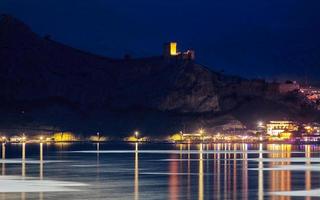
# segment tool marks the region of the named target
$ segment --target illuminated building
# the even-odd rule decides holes
[[[285,132],[291,132],[296,131],[298,130],[298,126],[295,122],[291,121],[271,121],[266,125],[267,129],[267,133],[269,136],[273,136],[277,137],[281,136],[278,134]]]
[[[182,135],[184,140],[202,140],[203,135],[199,133],[186,133]]]
[[[202,141],[203,137],[200,133],[184,133],[182,134],[175,134],[171,136],[170,136],[169,140],[175,142],[179,142],[190,141],[188,142],[197,141]]]
[[[13,136],[9,138],[10,142],[13,143],[18,143],[22,142],[22,137],[18,136]]]
[[[135,136],[131,136],[123,139],[125,140],[123,141],[132,142],[138,142],[139,141]]]
[[[320,140],[320,125],[317,123],[308,123],[310,124],[305,124],[303,125],[304,131],[301,135],[300,141],[303,142],[319,142]]]
[[[303,124],[303,135],[320,135],[320,124],[316,123],[309,123],[307,124]]]
[[[170,43],[166,43],[164,44],[163,53],[164,57],[168,58],[173,57],[177,55],[177,43],[175,42],[168,42]]]
[[[279,133],[279,135],[280,139],[285,140],[287,140],[291,138],[292,137],[292,133],[288,132],[284,131],[286,132]]]
[[[129,142],[146,142],[150,140],[148,137],[141,137],[137,138],[136,136],[131,136],[124,138],[124,141]]]
[[[188,50],[184,52],[179,52],[177,47],[177,43],[175,42],[164,43],[163,54],[163,56],[166,58],[176,58],[184,60],[194,60],[195,58],[195,52],[192,50]]]
[[[173,135],[168,139],[174,142],[179,142],[188,141],[188,142],[203,141],[212,138],[206,135],[204,130],[203,129],[199,129],[197,132],[191,133],[183,133],[181,132]]]
[[[308,143],[311,142],[309,143],[318,142],[320,141],[320,135],[314,134],[310,135],[312,134],[305,134],[301,136],[301,140],[299,141]]]
[[[94,142],[104,142],[108,140],[107,137],[102,136],[98,136],[94,135],[92,136],[90,136],[89,141]]]
[[[57,132],[59,133],[55,133],[53,136],[55,142],[67,142],[78,141],[78,140],[73,133],[69,132]]]
[[[183,141],[183,135],[181,133],[177,133],[169,137],[170,142],[171,141],[178,142],[181,141],[179,142]]]
[[[175,42],[170,42],[170,54],[171,56],[175,56],[178,55],[177,50],[177,43]]]

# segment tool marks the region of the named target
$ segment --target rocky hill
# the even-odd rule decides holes
[[[1,110],[3,119],[2,126],[8,126],[14,124],[45,124],[63,128],[79,130],[90,130],[102,129],[108,131],[123,133],[133,128],[140,128],[150,132],[165,132],[174,131],[186,126],[191,129],[202,126],[214,129],[215,126],[236,121],[241,124],[248,125],[257,119],[267,119],[273,117],[309,119],[314,119],[312,106],[301,97],[295,94],[280,94],[277,90],[276,85],[260,80],[247,80],[242,78],[224,75],[213,71],[191,60],[174,59],[166,59],[162,57],[114,59],[95,55],[69,47],[53,40],[48,37],[42,37],[33,32],[27,25],[11,16],[3,15],[0,19],[0,92]]]

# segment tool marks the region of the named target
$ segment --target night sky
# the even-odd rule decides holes
[[[14,15],[32,27],[33,30],[42,35],[50,34],[54,40],[88,51],[107,56],[122,57],[125,53],[129,53],[134,57],[157,55],[162,54],[162,42],[174,40],[179,42],[180,49],[192,48],[196,50],[197,62],[204,64],[215,70],[223,70],[227,73],[259,78],[280,79],[320,80],[320,1],[314,0],[0,0],[0,12]]]

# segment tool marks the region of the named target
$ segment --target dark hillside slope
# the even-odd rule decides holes
[[[146,131],[152,132],[176,130],[186,126],[191,127],[215,127],[215,120],[221,124],[224,119],[238,120],[247,124],[249,119],[264,115],[263,110],[269,110],[269,116],[281,112],[283,117],[293,118],[306,117],[300,113],[312,107],[301,97],[287,102],[286,95],[279,94],[272,85],[263,81],[250,80],[224,75],[211,71],[205,67],[189,60],[165,59],[162,56],[136,59],[115,59],[98,56],[72,48],[47,38],[41,37],[33,32],[25,24],[11,16],[3,15],[0,19],[0,107],[3,119],[1,123],[5,126],[12,124],[32,125],[45,124],[68,129],[88,130],[96,127],[113,132],[125,132],[135,127],[140,128],[147,127]],[[286,112],[289,108],[293,112]],[[226,124],[230,120],[225,120]]]
[[[40,37],[34,33],[25,24],[10,16],[4,16],[0,22],[0,36],[1,84],[3,88],[0,94],[3,98],[9,101],[16,100],[38,100],[56,97],[64,98],[68,101],[81,106],[83,108],[99,108],[103,107],[125,109],[132,106],[152,107],[162,110],[179,110],[188,112],[209,111],[217,109],[216,103],[210,102],[216,100],[210,72],[190,62],[165,60],[160,57],[124,60],[115,60],[92,55]],[[176,96],[175,90],[179,90],[179,100]],[[184,83],[188,83],[188,88],[184,88]],[[176,106],[170,101],[177,101]]]

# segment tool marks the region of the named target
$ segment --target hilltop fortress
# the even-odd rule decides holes
[[[175,42],[167,42],[169,43],[165,43],[163,49],[163,57],[166,58],[176,58],[186,60],[194,60],[195,58],[195,51],[193,50],[188,50],[184,52],[180,52],[177,47],[177,43]]]

